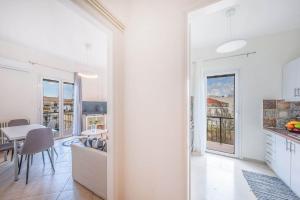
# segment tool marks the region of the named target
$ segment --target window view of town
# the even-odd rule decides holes
[[[225,75],[223,76],[213,76],[207,78],[207,149],[212,150],[219,151],[232,154],[234,153],[235,129],[235,122],[234,117],[235,109],[234,111],[235,97],[235,75]]]
[[[63,83],[63,99],[62,106],[64,110],[60,111],[60,100],[59,96],[60,92],[59,93],[60,83],[57,81],[44,79],[43,82],[43,125],[52,129],[56,137],[71,135],[72,133],[73,110],[73,84],[69,83]],[[63,131],[60,130],[60,112],[63,112],[63,119],[62,123]]]

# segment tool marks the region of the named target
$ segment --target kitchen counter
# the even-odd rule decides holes
[[[291,132],[289,132],[289,131],[285,129],[275,128],[269,127],[271,128],[263,128],[266,130],[281,136],[293,141],[300,144],[300,132],[299,134]]]

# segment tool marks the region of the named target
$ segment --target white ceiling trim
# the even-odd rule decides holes
[[[104,17],[118,29],[123,32],[125,29],[125,25],[117,18],[107,9],[103,6],[103,4],[96,0],[85,0],[95,9]]]

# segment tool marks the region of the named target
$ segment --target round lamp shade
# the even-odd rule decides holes
[[[219,46],[218,47],[216,50],[217,53],[228,53],[236,51],[244,47],[247,43],[245,40],[232,40],[227,42],[226,42]]]
[[[78,75],[84,78],[93,79],[99,78],[98,77],[98,75],[97,74],[89,73],[78,73]]]

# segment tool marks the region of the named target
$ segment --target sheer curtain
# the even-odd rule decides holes
[[[77,72],[75,73],[74,74],[74,110],[73,117],[74,115],[73,122],[73,134],[74,136],[78,136],[81,134],[82,120],[82,107],[81,109],[82,103],[81,105],[82,99],[82,83],[81,78],[78,74]]]

